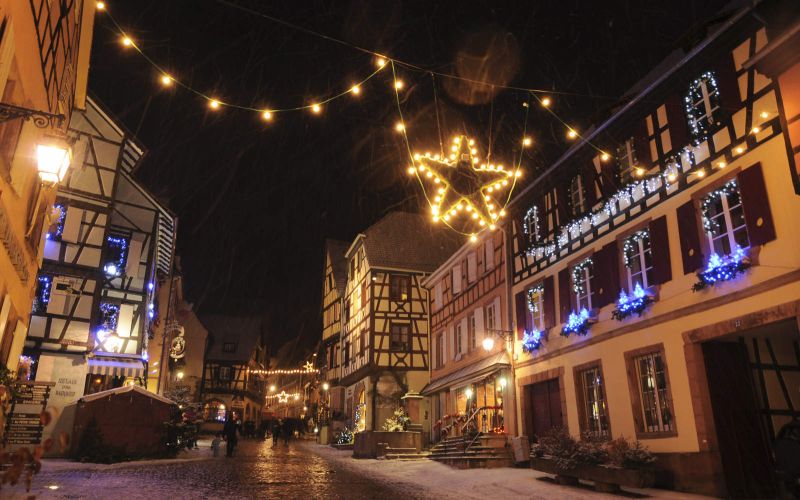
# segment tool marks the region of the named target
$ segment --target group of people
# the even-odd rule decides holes
[[[288,446],[289,440],[293,436],[295,429],[293,423],[287,419],[279,419],[274,421],[273,422],[270,431],[272,438],[273,446],[277,446],[279,438],[283,437],[284,446]]]
[[[211,444],[212,450],[215,457],[219,456],[219,452],[223,439],[226,444],[226,457],[232,457],[238,442],[239,435],[246,435],[243,431],[241,423],[237,415],[233,412],[225,422],[222,431],[215,436]],[[278,419],[273,421],[269,429],[272,438],[273,446],[277,446],[279,440],[282,436],[284,445],[288,447],[289,441],[297,429],[295,423],[289,419]]]

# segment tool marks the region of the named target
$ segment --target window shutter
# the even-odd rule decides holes
[[[762,245],[777,238],[772,217],[761,164],[757,163],[738,174],[738,183],[743,205],[748,234],[751,245]]]
[[[597,202],[595,190],[596,171],[592,160],[591,159],[582,165],[581,174],[583,178],[583,185],[586,198],[586,202],[587,208],[591,209]]]
[[[467,266],[468,282],[471,283],[475,281],[477,276],[477,257],[475,252],[470,252],[467,257]]]
[[[566,322],[572,309],[572,293],[570,279],[570,270],[569,268],[561,270],[558,274],[559,300],[560,322]]]
[[[468,337],[468,318],[464,317],[461,321],[461,340],[460,344],[461,348],[460,354],[468,351],[467,345]]]
[[[652,221],[649,226],[650,236],[650,246],[653,262],[653,284],[664,284],[672,279],[669,241],[666,215]]]
[[[491,236],[484,244],[485,257],[484,260],[484,270],[487,271],[494,268],[494,251],[495,253],[494,244],[494,240]],[[521,246],[520,250],[521,252],[523,248]]]
[[[633,138],[636,160],[637,164],[645,168],[649,166],[652,161],[647,133],[646,121],[642,119],[637,122],[638,124],[634,132]]]
[[[451,291],[453,296],[461,292],[461,267],[460,263],[453,267],[452,272],[452,289]]]
[[[522,340],[524,332],[527,326],[526,324],[527,310],[526,291],[523,290],[515,295],[516,315],[516,325],[517,339]]]
[[[435,300],[436,308],[439,309],[443,306],[442,299],[443,299],[443,295],[442,290],[443,290],[443,286],[441,281],[439,281],[435,286]]]
[[[730,51],[718,58],[717,58],[713,68],[718,86],[720,101],[724,116],[728,116],[732,114],[741,107],[741,101],[737,76],[732,53]]]
[[[474,311],[476,336],[476,339],[481,338],[485,335],[484,329],[483,308],[478,306]],[[482,333],[479,337],[478,332]]]
[[[552,328],[555,324],[555,289],[553,276],[547,276],[544,281],[544,295],[543,299],[544,315],[544,328],[547,329]]]
[[[495,329],[507,329],[510,325],[511,322],[510,319],[505,322],[504,323],[503,319],[505,315],[501,310],[501,302],[499,296],[494,299],[493,303],[493,307],[495,319]]]
[[[683,98],[682,95],[674,94],[668,98],[665,104],[667,112],[668,126],[673,150],[677,151],[689,143],[688,127]]]
[[[70,205],[67,209],[62,235],[62,241],[73,243],[77,243],[79,239],[80,228],[84,210]]]
[[[688,274],[702,267],[703,263],[703,257],[700,244],[700,235],[694,202],[690,201],[678,207],[677,212],[683,268],[684,274]]]
[[[594,255],[593,262],[593,269],[595,280],[593,287],[595,291],[593,302],[594,308],[601,308],[615,301],[620,292],[619,265],[617,242],[613,240]]]

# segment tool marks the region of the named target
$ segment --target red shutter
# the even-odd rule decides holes
[[[683,98],[682,94],[674,94],[669,97],[665,103],[667,113],[668,125],[671,141],[673,151],[678,151],[689,143],[689,136],[687,120]]]
[[[637,163],[644,167],[648,167],[652,161],[645,119],[639,120],[633,136],[635,153]]]
[[[738,173],[738,183],[743,205],[749,240],[751,245],[762,245],[777,238],[769,204],[769,200],[766,189],[761,164],[758,163]]]
[[[653,270],[652,274],[653,284],[662,284],[672,280],[669,240],[666,215],[652,221],[649,226],[650,236],[650,245],[653,262]]]
[[[560,322],[566,322],[572,309],[572,292],[570,280],[570,270],[569,268],[561,270],[558,274]]]
[[[543,300],[544,312],[544,328],[547,329],[552,328],[555,324],[555,289],[553,276],[547,276],[544,281],[544,296]]]
[[[718,87],[721,105],[725,115],[731,115],[741,107],[741,102],[738,82],[732,52],[728,52],[716,60],[713,67]]]
[[[702,267],[703,263],[703,256],[701,251],[700,238],[700,234],[695,207],[692,200],[677,208],[677,213],[684,274],[688,274]]]
[[[593,288],[595,292],[592,304],[594,308],[601,308],[615,301],[620,292],[619,265],[617,242],[613,241],[605,246],[593,256],[593,263],[594,281]]]
[[[586,197],[587,206],[590,210],[594,206],[597,201],[595,189],[596,170],[595,169],[594,163],[591,159],[584,163],[581,170],[582,180]]]
[[[516,294],[515,298],[516,310],[516,323],[517,339],[522,341],[524,332],[526,328],[527,316],[527,303],[526,292],[523,291]]]

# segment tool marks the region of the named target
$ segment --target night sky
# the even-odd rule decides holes
[[[319,337],[324,238],[350,239],[390,210],[421,211],[419,187],[404,173],[409,160],[404,141],[393,129],[398,117],[389,67],[363,86],[360,96],[335,100],[317,117],[306,111],[278,115],[267,125],[255,113],[226,109],[212,113],[204,100],[182,89],[161,89],[156,71],[134,51],[123,49],[111,21],[97,13],[89,89],[149,150],[136,176],[180,216],[178,247],[185,278],[185,293],[201,314],[256,311],[269,315],[273,347],[298,335],[309,342]],[[107,3],[113,16],[149,57],[189,85],[221,100],[263,109],[299,106],[344,90],[374,70],[374,56],[274,21],[269,16],[431,70],[509,86],[560,91],[553,96],[558,114],[581,131],[609,113],[625,90],[686,39],[689,29],[708,20],[728,2],[717,0],[682,0],[611,2],[576,0],[542,0],[526,2],[430,2],[187,0],[113,0]],[[491,142],[495,158],[511,163],[526,124],[527,92],[476,86],[398,65],[398,74],[405,83],[401,103],[413,148],[437,150],[439,130],[446,141],[458,132],[468,132],[484,149]],[[527,117],[527,130],[536,145],[522,157],[527,180],[567,148],[562,125],[533,105]]]

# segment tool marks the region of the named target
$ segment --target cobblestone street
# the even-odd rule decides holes
[[[242,440],[234,459],[222,457],[163,464],[149,462],[142,465],[128,464],[110,468],[48,470],[46,466],[43,472],[35,477],[32,492],[39,498],[113,498],[117,499],[246,498],[346,498],[351,499],[388,498],[401,495],[405,498],[419,498],[402,483],[381,482],[356,474],[353,470],[327,460],[312,451],[314,446],[297,442],[272,448],[270,442]],[[201,450],[205,456],[208,450]]]

